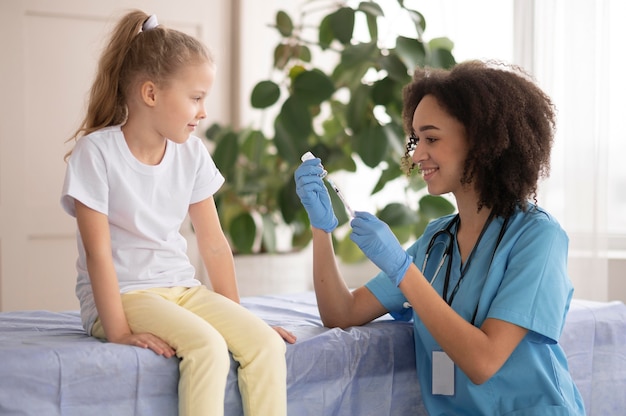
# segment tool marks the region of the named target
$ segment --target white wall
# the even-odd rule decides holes
[[[84,105],[101,48],[117,18],[129,8],[141,8],[147,12],[157,14],[161,23],[193,34],[211,46],[218,63],[225,63],[208,101],[209,121],[228,119],[231,106],[229,62],[230,58],[230,1],[183,0],[175,3],[164,0],[110,0],[99,2],[76,0],[1,0],[0,5],[0,54],[1,58],[0,97],[0,310],[29,309],[72,309],[78,306],[74,293],[76,248],[75,237],[75,222],[60,209],[59,199],[65,168],[62,155],[70,148],[63,143],[78,126],[83,114]]]

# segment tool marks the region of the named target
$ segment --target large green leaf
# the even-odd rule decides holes
[[[285,44],[280,43],[276,46],[274,50],[274,67],[279,70],[284,70],[292,56],[293,51],[290,45],[285,43]]]
[[[381,210],[378,214],[379,219],[386,223],[391,227],[409,226],[415,224],[419,219],[418,215],[411,209],[405,205],[400,203],[390,203]]]
[[[346,109],[346,120],[347,124],[352,130],[356,134],[366,127],[369,118],[371,118],[371,109],[370,94],[371,86],[360,84],[355,91],[354,90]]]
[[[438,48],[431,51],[428,61],[428,65],[434,67],[449,69],[453,67],[456,63],[455,59],[450,51],[445,49]]]
[[[312,55],[311,51],[309,47],[303,44],[295,45],[295,49],[296,55],[301,61],[306,62],[311,62],[312,56]]]
[[[331,24],[331,15],[326,15],[320,23],[318,31],[318,39],[319,45],[322,50],[329,48],[335,36]]]
[[[415,10],[407,9],[407,12],[410,18],[414,24],[418,37],[419,38],[421,38],[426,28],[426,22],[423,15],[419,12]]]
[[[368,28],[368,31],[370,35],[370,40],[373,42],[378,42],[378,25],[376,17],[375,17],[371,15],[367,15],[366,20]]]
[[[288,74],[290,81],[293,85],[293,81],[302,73],[307,71],[307,70],[303,65],[297,64],[299,65],[294,65],[289,69]]]
[[[372,42],[368,43],[360,43],[353,45],[347,45],[341,55],[341,65],[345,68],[357,68],[364,64],[370,66],[374,65],[380,55],[380,51],[375,43]]]
[[[332,74],[332,78],[335,82],[337,89],[346,88],[352,91],[360,85],[365,74],[372,68],[370,63],[363,62],[356,65],[346,65],[342,63],[336,66]]]
[[[305,102],[295,96],[290,96],[283,104],[278,119],[287,133],[296,141],[306,139],[312,131],[312,121],[310,113]]]
[[[452,42],[449,38],[445,37],[437,37],[439,38],[434,38],[429,41],[428,44],[430,49],[443,49],[451,52],[453,50],[454,46],[454,42]]]
[[[275,252],[277,243],[276,226],[272,218],[271,214],[262,215],[262,227],[263,227],[261,237],[262,244],[265,252]]]
[[[413,227],[411,226],[400,226],[396,227],[390,227],[392,231],[398,240],[400,244],[403,244],[410,240],[414,235]]]
[[[231,221],[228,231],[231,238],[231,241],[236,251],[243,254],[251,253],[256,234],[256,225],[254,220],[248,212],[243,212]]]
[[[404,84],[408,83],[410,80],[410,78],[407,67],[395,52],[391,50],[389,54],[380,58],[380,63],[383,69],[387,71],[389,77],[395,81]]]
[[[371,193],[372,195],[378,192],[384,188],[387,183],[399,177],[401,173],[398,164],[393,164],[386,169],[382,171],[378,181],[373,189]]]
[[[375,43],[360,43],[353,45],[346,45],[344,49],[341,53],[341,58],[340,63],[336,66],[332,72],[332,78],[337,86],[341,87],[345,86],[352,90],[360,85],[365,74],[374,67],[376,67],[380,55],[380,51]]]
[[[205,132],[205,137],[211,142],[219,141],[217,140],[220,134],[224,129],[219,123],[213,123]]]
[[[384,13],[382,9],[378,3],[371,1],[363,1],[359,3],[357,10],[361,11],[365,13],[370,16],[377,17],[384,17]]]
[[[295,250],[300,249],[306,247],[312,239],[312,232],[308,215],[302,205],[296,213],[294,221],[291,223],[293,232],[292,237],[292,245]]]
[[[284,126],[284,122],[280,116],[275,120],[274,129],[275,130],[274,143],[279,155],[290,164],[298,163],[300,156],[304,153],[299,153],[292,139],[292,137]]]
[[[272,81],[266,80],[267,81],[262,81],[256,84],[251,94],[251,104],[253,108],[263,109],[271,106],[277,102],[280,96],[280,89],[278,85]]]
[[[275,120],[274,126],[275,132],[274,140],[277,150],[281,157],[294,166],[299,164],[301,155],[308,150],[307,139],[312,132],[312,120],[306,105],[293,96],[286,100],[281,109],[280,113]]]
[[[355,16],[354,9],[347,7],[342,7],[330,15],[330,25],[336,39],[343,44],[349,44],[352,38],[354,28]]]
[[[388,148],[387,138],[383,129],[381,126],[376,125],[371,127],[366,128],[357,133],[353,137],[353,142],[355,151],[366,165],[372,168],[377,167],[385,158]]]
[[[453,213],[455,209],[454,205],[444,198],[439,196],[425,195],[420,199],[419,204],[419,208],[420,216],[429,220]]]
[[[410,71],[418,67],[424,66],[426,58],[426,51],[423,43],[417,39],[414,39],[400,36],[396,40],[395,52],[400,59]]]
[[[378,17],[384,17],[384,13],[380,5],[374,2],[368,1],[363,1],[358,6],[357,10],[362,12],[366,15],[366,19],[368,30],[370,37],[371,41],[375,43],[378,41]]]
[[[301,202],[296,192],[295,185],[295,181],[291,175],[290,176],[287,181],[282,185],[278,195],[280,211],[285,222],[290,223],[296,219],[299,211],[302,207]]]
[[[317,69],[306,71],[300,73],[294,78],[292,87],[293,91],[293,95],[297,97],[302,102],[308,105],[318,105],[331,97],[335,90],[333,81],[324,73]]]
[[[340,257],[343,262],[349,264],[358,262],[364,260],[366,257],[357,245],[349,238],[350,234],[349,233],[339,240],[334,243],[335,249],[336,254]]]
[[[404,155],[405,151],[405,136],[404,131],[402,126],[392,122],[382,126],[393,154],[398,161]]]
[[[231,131],[223,136],[213,152],[213,160],[218,168],[226,177],[230,177],[233,173],[235,168],[235,164],[239,150],[238,135]]]
[[[291,36],[293,32],[294,26],[293,22],[290,16],[285,12],[281,10],[277,12],[276,19],[276,26],[278,30],[283,37],[287,37]]]
[[[429,222],[429,220],[425,218],[420,218],[420,219],[415,225],[413,229],[414,234],[418,237],[422,235],[427,226]]]
[[[395,83],[389,76],[377,81],[373,85],[371,95],[373,101],[375,105],[385,106],[393,100],[393,87]]]
[[[246,135],[240,148],[242,153],[252,162],[257,165],[261,165],[263,157],[267,152],[267,148],[270,142],[268,140],[261,131],[257,130],[252,130]]]

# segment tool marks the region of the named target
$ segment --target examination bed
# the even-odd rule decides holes
[[[107,415],[170,416],[177,414],[178,359],[160,357],[148,350],[98,341],[85,334],[77,311],[60,312],[38,311],[0,312],[0,416],[30,415],[63,416]],[[415,368],[413,329],[410,323],[393,321],[388,315],[365,326],[345,330],[324,328],[321,324],[313,292],[242,298],[242,303],[270,324],[282,326],[298,335],[297,344],[287,346],[288,384],[288,411],[291,416],[347,415],[352,416],[425,415]],[[626,415],[626,306],[620,302],[598,302],[573,300],[561,341],[567,354],[572,374],[585,402],[588,415],[603,416]],[[227,388],[225,408],[227,416],[242,415],[236,376],[236,364],[233,360]]]

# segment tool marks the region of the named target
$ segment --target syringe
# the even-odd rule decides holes
[[[326,179],[331,186],[331,187],[336,193],[342,202],[344,206],[352,218],[355,218],[355,213],[347,202],[343,194],[339,188],[327,175],[327,171],[325,169],[321,177]],[[302,155],[301,159],[303,162],[307,160],[313,159],[316,157],[309,151]]]

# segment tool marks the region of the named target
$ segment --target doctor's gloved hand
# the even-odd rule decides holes
[[[296,170],[294,174],[296,185],[296,191],[309,217],[312,226],[316,228],[321,229],[328,233],[332,232],[338,226],[338,221],[334,213],[328,191],[323,182],[323,177],[324,171],[319,158],[314,158],[303,162]]]
[[[387,224],[382,221],[372,214],[365,212],[356,212],[355,218],[351,221],[352,231],[350,238],[354,243],[356,243],[366,256],[380,268],[391,280],[397,287],[400,283],[413,260],[401,246],[399,242]]]

